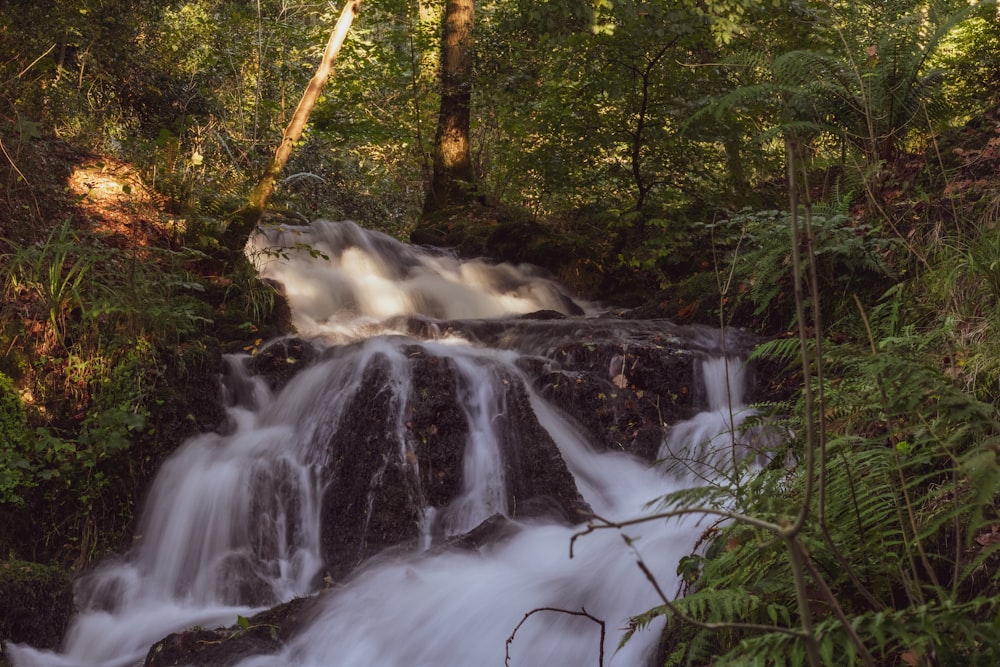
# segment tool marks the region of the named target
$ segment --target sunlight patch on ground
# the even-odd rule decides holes
[[[79,209],[92,222],[94,231],[107,235],[114,245],[144,247],[157,244],[158,240],[165,236],[180,238],[186,227],[186,220],[166,215],[162,210],[162,198],[146,188],[138,174],[126,164],[107,159],[99,160],[92,159],[82,163],[74,169],[67,180],[68,192],[77,200]]]

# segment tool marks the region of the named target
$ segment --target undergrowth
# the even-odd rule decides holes
[[[43,241],[29,246],[3,239],[0,323],[0,342],[7,351],[0,372],[0,515],[6,529],[0,537],[0,557],[56,562],[79,567],[122,543],[130,526],[136,502],[158,463],[187,434],[215,425],[215,378],[220,347],[217,335],[232,340],[252,339],[275,306],[272,289],[249,276],[249,269],[213,284],[194,271],[208,257],[194,248],[173,249],[148,245],[119,246],[67,219]]]
[[[740,241],[717,270],[740,287],[733,292],[758,315],[778,316],[785,331],[755,349],[750,361],[782,369],[774,384],[796,387],[788,399],[759,407],[773,431],[786,434],[763,466],[744,463],[709,483],[662,497],[651,515],[622,523],[599,523],[596,527],[623,530],[633,523],[692,513],[712,516],[716,523],[678,567],[682,595],[659,590],[662,603],[632,618],[635,632],[662,618],[666,625],[657,665],[896,666],[994,665],[1000,663],[1000,437],[997,327],[1000,323],[1000,287],[995,185],[969,194],[970,206],[948,210],[947,222],[915,216],[912,200],[887,205],[873,180],[854,202],[812,204],[807,186],[805,161],[792,124],[787,126],[789,207],[784,211],[745,210],[714,226],[717,239]],[[739,446],[748,435],[737,433],[731,444]]]
[[[995,365],[973,362],[997,349],[990,333],[1000,308],[983,262],[970,262],[967,248],[980,247],[995,235],[992,229],[971,225],[964,243],[935,252],[935,264],[919,278],[899,280],[869,307],[862,306],[864,270],[874,277],[891,275],[891,268],[865,259],[878,244],[851,252],[829,252],[827,218],[799,246],[806,264],[800,273],[785,251],[761,245],[754,266],[772,266],[773,274],[756,274],[748,294],[766,307],[793,297],[795,280],[801,281],[807,293],[789,319],[800,326],[801,336],[775,338],[756,348],[751,361],[770,361],[802,387],[789,400],[766,406],[773,431],[794,434],[779,444],[763,468],[741,466],[709,484],[662,497],[650,521],[685,513],[705,513],[718,518],[704,542],[678,565],[684,593],[634,617],[634,628],[642,628],[661,616],[668,622],[659,665],[912,665],[993,665],[1000,662],[1000,426],[997,416]],[[814,278],[831,261],[854,262],[857,268],[847,279],[855,313],[824,310],[816,300],[833,298],[837,286]],[[981,298],[973,305],[950,300],[950,291],[932,292],[939,275],[947,275]],[[806,218],[764,212],[753,220],[774,222],[773,234]],[[836,330],[821,330],[812,326],[827,312],[836,312]],[[930,294],[942,297],[934,308]]]

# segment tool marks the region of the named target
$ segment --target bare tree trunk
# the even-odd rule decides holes
[[[472,79],[474,0],[447,0],[443,20],[441,67],[442,93],[438,125],[435,141],[432,178],[424,206],[424,214],[467,202],[470,198],[469,186],[473,181],[473,175],[469,140]]]
[[[227,243],[242,244],[258,223],[274,190],[275,184],[291,154],[293,146],[301,136],[316,101],[331,73],[339,52],[362,0],[348,0],[332,32],[319,65],[307,87],[283,135],[282,140],[259,182],[250,195],[247,206],[239,212],[226,231]]]

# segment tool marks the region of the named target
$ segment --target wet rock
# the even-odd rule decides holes
[[[581,521],[592,512],[580,494],[574,478],[549,434],[538,422],[523,384],[512,376],[507,380],[509,389],[506,410],[503,418],[506,422],[504,432],[509,436],[502,442],[505,478],[507,484],[512,518],[540,515],[543,510],[555,509],[550,513],[573,522]]]
[[[231,667],[247,657],[276,653],[293,633],[313,616],[316,598],[298,598],[248,618],[231,627],[208,630],[204,629],[195,629],[170,634],[151,647],[144,662],[144,667]]]
[[[390,365],[376,362],[369,366],[331,441],[327,443],[329,483],[322,510],[322,551],[328,574],[338,581],[367,559],[389,547],[414,545],[420,536],[426,508],[446,508],[462,491],[465,450],[470,436],[468,418],[461,405],[462,387],[453,359],[435,356],[415,345],[406,352],[411,364],[411,389],[403,410],[404,448],[399,445],[397,406],[390,385]],[[504,409],[494,425],[504,434],[501,445],[507,504],[511,517],[547,515],[575,522],[590,512],[555,444],[536,418],[521,376],[507,372],[499,384],[505,388]],[[434,525],[429,527],[430,534],[436,535]]]
[[[701,355],[688,350],[648,343],[628,342],[567,343],[553,351],[550,362],[529,364],[537,390],[582,425],[594,440],[594,446],[632,453],[649,461],[655,458],[667,425],[690,416],[697,410],[693,397],[694,365]]]
[[[216,585],[218,598],[227,604],[258,607],[275,604],[277,602],[267,581],[257,570],[255,560],[247,554],[233,554],[226,558],[219,568],[222,574]]]
[[[522,315],[517,319],[534,320],[545,320],[545,321],[566,319],[566,315],[558,311],[550,310],[541,310]],[[579,314],[583,314],[577,305],[571,312]]]
[[[482,548],[502,541],[519,532],[521,528],[517,523],[501,514],[494,514],[475,528],[461,535],[453,537],[444,543],[441,550],[452,549],[457,549],[469,551],[477,551]]]
[[[418,536],[422,510],[411,464],[399,453],[394,395],[390,390],[391,366],[377,360],[366,367],[360,388],[343,412],[343,419],[327,446],[327,468],[328,490],[323,499],[321,514],[321,548],[330,576],[339,579],[367,558],[389,546],[414,539]]]
[[[250,369],[256,374],[265,377],[272,390],[277,390],[285,386],[292,377],[317,357],[319,353],[313,344],[301,338],[290,337],[279,339],[258,350],[251,358],[249,362]]]
[[[465,443],[468,437],[468,424],[456,398],[458,387],[453,364],[449,359],[428,355],[423,349],[414,347],[410,353],[414,388],[407,407],[407,437],[419,463],[420,482],[428,504],[435,507],[444,506],[460,492],[462,480],[462,465]]]

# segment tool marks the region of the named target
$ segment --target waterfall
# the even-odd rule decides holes
[[[470,357],[454,357],[467,384],[463,389],[460,401],[470,426],[463,462],[463,478],[461,495],[450,504],[445,513],[436,518],[443,523],[442,529],[445,535],[461,534],[474,528],[486,518],[498,513],[508,514],[504,490],[504,472],[501,460],[499,439],[502,435],[495,422],[495,418],[504,412],[503,395],[497,392],[498,386],[502,386],[496,374],[486,371]]]
[[[706,359],[701,362],[701,373],[705,396],[705,409],[690,419],[672,426],[668,435],[660,449],[659,458],[667,462],[667,468],[682,479],[694,479],[709,483],[750,458],[762,463],[778,437],[767,428],[753,422],[758,413],[744,403],[745,385],[745,362],[739,358],[724,355]]]
[[[519,513],[509,443],[524,416],[511,391],[520,387],[541,436],[554,443],[587,506],[606,520],[623,520],[649,513],[648,502],[696,481],[748,451],[737,433],[750,412],[743,404],[743,361],[732,355],[698,353],[704,410],[671,427],[659,455],[674,462],[671,473],[627,453],[598,449],[583,428],[533,388],[525,365],[546,363],[538,332],[545,322],[527,322],[523,346],[504,318],[496,331],[471,322],[466,336],[454,335],[446,320],[503,318],[538,311],[555,311],[571,317],[572,324],[558,323],[568,340],[578,339],[591,305],[577,303],[556,283],[529,267],[472,262],[402,244],[349,223],[318,222],[307,228],[278,227],[254,238],[248,248],[263,278],[280,286],[291,304],[296,328],[319,348],[318,359],[277,390],[248,372],[249,357],[231,357],[226,375],[229,422],[224,432],[203,434],[185,443],[162,467],[149,494],[133,549],[80,578],[77,585],[79,610],[59,652],[9,645],[15,667],[123,667],[140,663],[151,645],[168,634],[195,626],[220,627],[294,597],[318,595],[316,611],[278,654],[246,657],[241,666],[456,667],[492,664],[572,666],[597,664],[600,634],[593,619],[605,621],[607,664],[634,667],[649,664],[663,626],[655,622],[615,651],[630,617],[660,603],[655,591],[635,562],[640,554],[665,591],[676,592],[676,563],[693,548],[703,528],[696,516],[630,527],[627,541],[614,529],[577,536],[585,527],[552,517]],[[458,491],[449,498],[428,488],[428,480],[448,479],[449,469],[431,470],[410,417],[415,405],[441,397],[420,396],[413,359],[449,372],[465,438]],[[389,497],[403,512],[397,529],[409,538],[405,549],[391,557],[373,558],[331,588],[320,590],[331,558],[363,560],[377,553],[386,522],[380,511]],[[509,533],[473,548],[450,548],[448,537],[461,536],[495,515],[508,518]],[[627,381],[624,357],[614,363],[614,387]],[[407,318],[418,318],[423,335],[415,338]],[[341,505],[330,499],[347,488],[350,492]],[[363,427],[347,427],[363,412]]]

